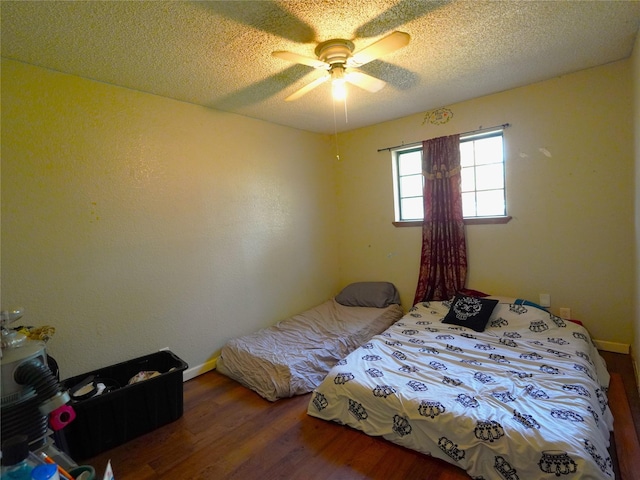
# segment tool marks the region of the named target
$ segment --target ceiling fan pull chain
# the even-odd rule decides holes
[[[339,147],[338,140],[337,123],[336,118],[336,114],[335,101],[332,101],[333,110],[334,124],[334,140],[336,152],[336,161],[340,161]]]
[[[347,100],[345,96],[344,101],[344,107],[345,119],[345,123],[348,123],[348,119],[347,104]]]

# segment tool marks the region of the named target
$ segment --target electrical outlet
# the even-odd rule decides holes
[[[539,296],[539,300],[540,306],[545,307],[551,307],[550,294],[546,293],[540,293]]]
[[[571,317],[571,309],[568,307],[560,307],[559,310],[560,317],[564,319],[570,319]]]

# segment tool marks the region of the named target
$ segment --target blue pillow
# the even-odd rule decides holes
[[[548,312],[547,308],[535,303],[525,299],[519,299],[519,298],[515,300],[514,304],[517,305],[522,305],[529,306],[543,310]]]

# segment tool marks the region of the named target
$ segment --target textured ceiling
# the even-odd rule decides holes
[[[1,50],[4,57],[112,84],[315,132],[330,133],[361,127],[555,77],[564,74],[626,58],[631,54],[640,23],[640,1],[483,1],[357,0],[226,1],[198,2],[176,1],[1,1]],[[321,71],[270,56],[272,51],[285,50],[313,58],[316,44],[335,37],[354,41],[356,52],[397,29],[411,34],[410,45],[361,67],[362,71],[386,81],[387,86],[375,94],[350,86],[347,102],[347,122],[342,104],[333,109],[328,82],[294,102],[284,102],[287,96],[319,76]]]

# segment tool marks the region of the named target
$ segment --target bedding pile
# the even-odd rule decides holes
[[[331,370],[324,381],[315,389],[308,407],[308,415],[348,425],[373,436],[381,436],[395,443],[444,460],[462,468],[473,478],[520,480],[560,478],[591,479],[614,478],[612,462],[608,450],[613,421],[606,394],[609,378],[606,366],[585,328],[531,305],[502,303],[469,297],[457,297],[453,302],[427,302],[415,305],[400,321],[353,352]],[[477,314],[487,316],[480,324],[468,322]]]
[[[387,282],[360,282],[346,287],[336,297],[260,331],[228,341],[222,349],[216,368],[221,373],[234,379],[270,401],[310,392],[321,382],[332,367],[345,356],[402,317],[403,312],[399,304],[399,297],[395,286]]]

